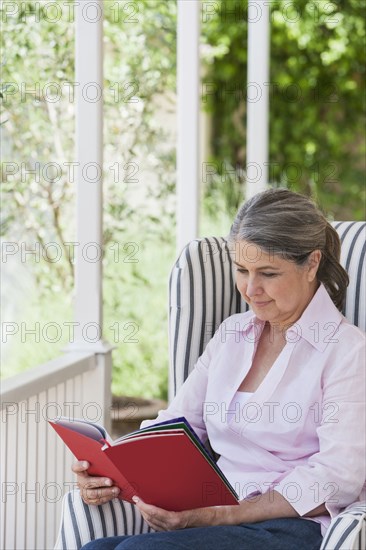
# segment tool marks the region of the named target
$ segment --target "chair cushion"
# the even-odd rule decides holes
[[[101,537],[138,534],[151,531],[150,527],[146,524],[136,508],[131,504],[116,499],[100,506],[87,506],[82,500],[78,490],[66,494],[63,499],[62,510],[62,519],[55,550],[78,550],[86,543]],[[359,502],[350,506],[335,518],[333,519],[323,540],[320,550],[363,550],[366,546],[366,502]]]
[[[332,521],[323,540],[320,550],[363,550],[366,546],[366,502],[358,502],[348,507],[336,517]]]
[[[347,291],[345,308],[343,312],[349,321],[357,326],[362,330],[366,331],[366,265],[365,261],[366,249],[366,222],[334,222],[333,225],[336,229],[341,239],[341,262],[343,266],[349,274],[350,282]]]
[[[169,395],[171,399],[183,383],[207,344],[223,320],[232,314],[247,310],[247,305],[242,299],[235,286],[233,267],[228,245],[224,238],[211,237],[190,242],[183,250],[171,272],[169,288],[169,338],[171,375],[169,381]]]
[[[63,499],[62,508],[62,519],[57,540],[55,546],[55,550],[78,550],[88,542],[95,539],[109,536],[130,535],[144,533],[152,530],[144,520],[136,507],[129,503],[118,499],[114,499],[102,505],[96,506],[88,506],[82,501],[79,490],[75,490],[66,494]]]

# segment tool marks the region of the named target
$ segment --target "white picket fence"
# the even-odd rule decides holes
[[[98,421],[109,427],[110,397],[110,380],[111,354],[75,353],[65,355],[36,368],[1,382],[1,445],[0,449],[1,475],[1,550],[46,550],[53,549],[58,529],[62,496],[76,483],[71,471],[72,455],[47,422],[61,415]]]

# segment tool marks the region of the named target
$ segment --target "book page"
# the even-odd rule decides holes
[[[55,422],[65,427],[83,435],[92,439],[99,441],[103,438],[104,439],[110,439],[106,431],[102,426],[80,419],[71,420],[63,417],[59,417],[61,418]]]

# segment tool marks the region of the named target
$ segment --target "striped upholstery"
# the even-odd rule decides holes
[[[62,520],[55,548],[55,550],[78,550],[85,544],[94,539],[108,536],[140,534],[151,531],[150,527],[145,523],[140,513],[136,507],[130,503],[115,499],[105,504],[97,506],[89,506],[85,504],[81,498],[79,490],[75,490],[68,493],[64,496],[62,507]]]
[[[229,248],[225,239],[214,237],[191,241],[183,250],[172,270],[170,278],[169,328],[170,368],[169,396],[172,398],[189,374],[198,358],[222,321],[230,315],[246,310],[247,306],[236,289],[234,279],[234,272]]]
[[[172,270],[169,287],[169,342],[170,364],[169,394],[171,398],[183,383],[215,331],[223,320],[232,314],[246,310],[247,306],[240,296],[234,284],[234,272],[226,239],[213,237],[193,241],[184,248]],[[58,539],[55,548],[64,550],[79,549],[81,545],[96,538],[118,534],[135,534],[146,531],[147,527],[134,507],[117,499],[101,506],[87,506],[82,502],[78,490],[65,495],[63,505],[62,522]],[[362,222],[334,222],[342,241],[342,254],[341,261],[349,273],[351,282],[347,292],[345,311],[346,317],[365,331],[366,325],[366,309],[365,236],[366,224]],[[354,506],[354,513],[350,508],[333,520],[322,546],[322,550],[362,550],[361,538],[365,539],[365,527],[366,509],[359,504]]]
[[[345,510],[336,517],[332,521],[325,536],[320,550],[364,550],[366,547],[366,502],[355,504]]]
[[[365,263],[366,245],[366,222],[335,222],[334,225],[340,237],[342,243],[341,256],[341,262],[350,276],[350,283],[347,292],[346,302],[344,314],[351,322],[363,330],[366,331],[366,267]]]

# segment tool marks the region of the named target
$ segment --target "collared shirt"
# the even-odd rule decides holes
[[[229,410],[235,394],[250,368],[264,324],[251,312],[233,315],[223,322],[197,362],[192,372],[166,411],[160,411],[158,421],[185,416],[202,440],[209,438],[212,447],[219,456],[218,464],[242,500],[255,492],[263,493],[272,488],[281,493],[302,517],[324,502],[331,518],[359,497],[366,477],[365,456],[365,338],[363,332],[349,323],[335,307],[324,286],[321,285],[298,321],[286,331],[286,344],[260,385],[241,407]],[[321,523],[323,533],[329,524],[330,516],[319,516],[311,519]],[[143,427],[152,422],[145,421]]]

